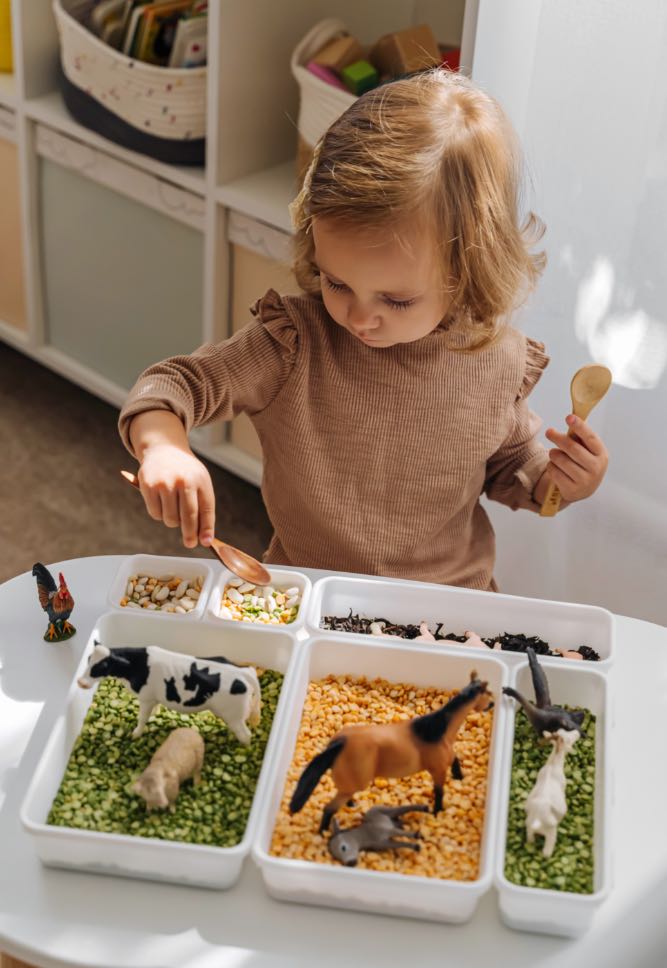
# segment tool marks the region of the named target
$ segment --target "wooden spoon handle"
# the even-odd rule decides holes
[[[554,516],[559,510],[561,502],[561,494],[556,483],[550,482],[549,486],[540,511],[540,516],[549,517]]]
[[[540,510],[540,516],[550,517],[555,516],[560,508],[562,497],[557,485],[552,482],[549,486]],[[567,436],[573,436],[571,429],[568,429]]]

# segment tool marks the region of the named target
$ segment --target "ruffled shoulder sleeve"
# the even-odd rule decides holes
[[[548,364],[550,359],[548,355],[544,352],[544,344],[528,337],[526,337],[525,369],[521,385],[517,396],[517,400],[525,399],[530,394],[541,377],[544,370]]]
[[[267,332],[281,347],[281,356],[286,360],[293,359],[296,355],[298,348],[298,330],[289,309],[288,300],[282,297],[274,290],[270,289],[264,296],[257,300],[250,310],[253,316],[260,321]]]

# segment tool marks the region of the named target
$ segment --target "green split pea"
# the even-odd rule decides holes
[[[555,850],[549,859],[543,856],[543,838],[537,835],[532,845],[527,843],[526,836],[524,801],[534,785],[539,770],[549,756],[550,745],[540,746],[536,734],[522,710],[516,718],[510,791],[504,876],[513,883],[523,886],[579,893],[592,893],[594,889],[595,729],[595,716],[587,709],[582,734],[565,760],[567,812],[559,825]]]
[[[261,722],[252,731],[252,743],[244,748],[221,720],[209,712],[184,714],[161,707],[152,715],[143,734],[133,741],[131,734],[137,723],[138,701],[119,680],[108,678],[101,681],[74,746],[64,775],[47,820],[48,824],[119,834],[125,834],[222,847],[232,847],[242,841],[283,680],[281,673],[269,669],[259,676],[262,695]],[[189,779],[181,785],[174,812],[158,810],[149,813],[142,798],[131,792],[132,784],[173,729],[180,726],[196,726],[205,740],[205,755],[201,782],[196,788]]]

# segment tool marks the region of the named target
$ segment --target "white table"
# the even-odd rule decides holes
[[[106,592],[122,558],[113,556],[72,560],[51,566],[63,571],[77,601],[72,618],[79,634],[65,644],[44,643],[45,617],[38,604],[34,578],[26,573],[0,587],[0,950],[38,966],[80,965],[89,968],[252,968],[318,966],[386,968],[410,966],[494,966],[566,968],[644,968],[667,965],[667,763],[664,736],[667,732],[667,629],[633,619],[619,617],[617,660],[612,674],[615,703],[614,747],[610,758],[615,766],[615,804],[612,817],[615,887],[585,938],[574,941],[511,931],[500,922],[495,891],[485,896],[469,924],[454,926],[274,902],[265,892],[258,870],[249,859],[235,888],[220,892],[42,868],[19,822],[19,809],[29,781],[51,729],[64,704],[65,695],[94,622],[105,609]]]

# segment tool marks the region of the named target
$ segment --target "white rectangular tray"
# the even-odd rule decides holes
[[[350,610],[365,617],[383,617],[400,624],[416,624],[426,620],[432,630],[441,622],[446,631],[461,634],[470,628],[483,638],[506,632],[540,636],[554,648],[573,649],[584,643],[599,652],[600,661],[594,663],[564,658],[555,660],[573,668],[592,667],[601,671],[609,668],[613,660],[615,635],[613,614],[600,607],[527,598],[426,583],[381,579],[330,576],[315,582],[306,620],[312,635],[348,635],[321,629],[320,622],[325,615],[346,616]],[[507,651],[492,652],[512,666],[526,661],[524,654]],[[450,643],[439,641],[438,647],[448,648]],[[460,644],[474,655],[479,651]],[[410,640],[400,639],[405,645],[410,646]]]
[[[298,613],[294,621],[284,625],[267,625],[222,618],[220,612],[223,591],[228,581],[235,576],[227,569],[223,568],[215,579],[210,593],[206,610],[206,617],[212,622],[220,623],[226,627],[255,628],[265,629],[272,632],[281,632],[288,631],[294,634],[302,633],[305,626],[306,615],[310,605],[310,596],[312,592],[312,585],[310,580],[306,575],[296,571],[283,569],[268,565],[268,570],[271,576],[271,584],[277,588],[298,587],[301,599]]]
[[[279,899],[446,922],[461,922],[471,918],[479,898],[490,888],[495,854],[495,821],[498,815],[499,775],[505,731],[506,705],[500,701],[502,685],[507,681],[508,668],[493,656],[456,652],[447,653],[424,646],[371,640],[367,637],[339,636],[313,639],[300,649],[291,677],[287,715],[282,724],[280,746],[276,750],[258,824],[253,856],[260,868],[269,893]],[[330,674],[374,677],[421,686],[439,686],[444,689],[459,688],[466,684],[473,668],[486,680],[497,698],[494,714],[480,870],[478,880],[467,882],[364,870],[275,857],[269,854],[271,838],[300,724],[303,704],[309,682]]]
[[[265,798],[268,766],[276,755],[280,721],[285,716],[291,664],[297,640],[287,632],[266,635],[265,630],[250,628],[241,633],[237,628],[215,626],[203,621],[186,626],[171,620],[172,616],[151,614],[151,622],[139,614],[118,611],[104,614],[96,623],[70,688],[64,713],[57,722],[35,771],[20,812],[21,820],[32,840],[37,854],[45,865],[220,889],[229,887],[236,881],[255,835],[259,806]],[[228,848],[189,844],[158,839],[98,832],[48,825],[46,820],[95,691],[80,689],[76,680],[83,672],[94,639],[110,647],[154,645],[199,657],[220,655],[239,663],[252,663],[284,673],[284,680],[244,836],[236,846]]]
[[[540,663],[548,678],[552,704],[586,707],[596,716],[596,777],[594,827],[594,894],[584,894],[519,886],[507,880],[504,874],[504,866],[515,719],[516,713],[510,712],[507,721],[507,740],[504,746],[501,781],[495,881],[498,889],[501,915],[507,925],[522,930],[575,937],[580,935],[588,928],[595,913],[610,891],[612,882],[610,829],[609,817],[612,800],[612,773],[609,761],[611,717],[607,677],[588,664],[585,668],[566,667],[557,659],[543,659]],[[512,685],[528,699],[533,700],[534,694],[529,666],[526,662],[514,670]],[[506,697],[503,703],[510,705]]]

